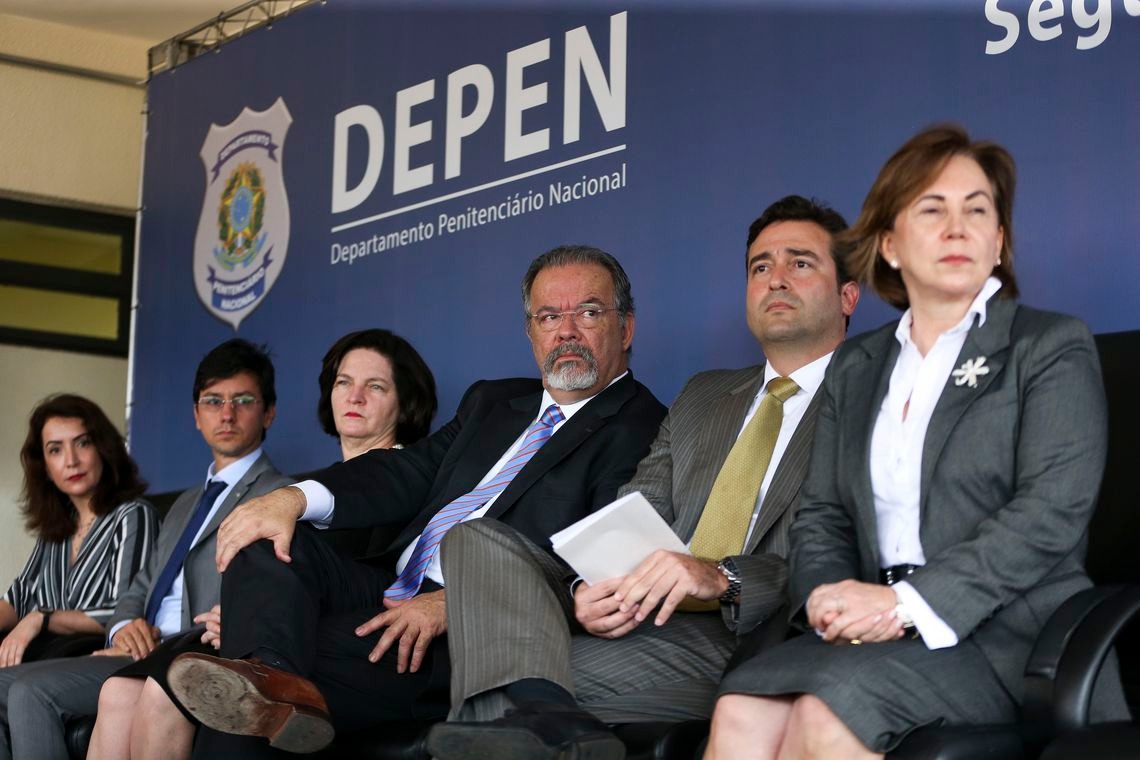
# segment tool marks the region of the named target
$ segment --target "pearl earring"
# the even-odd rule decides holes
[[[899,268],[899,264],[897,260],[891,260],[887,263],[889,263],[890,268],[894,270],[898,270]]]

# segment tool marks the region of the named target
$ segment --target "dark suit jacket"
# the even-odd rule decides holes
[[[688,381],[674,402],[648,455],[640,464],[633,480],[621,489],[621,495],[640,490],[686,543],[691,539],[716,478],[738,436],[745,417],[763,381],[764,369],[762,365],[735,370],[717,370],[699,373]],[[812,400],[779,462],[761,507],[759,519],[742,555],[734,558],[742,576],[742,593],[739,605],[721,605],[725,623],[731,629],[742,635],[770,616],[786,599],[788,532],[809,460],[818,406],[818,394]]]
[[[221,578],[216,566],[216,535],[218,526],[237,506],[247,500],[292,483],[292,479],[279,473],[266,455],[262,454],[233,488],[190,550],[184,563],[184,582],[182,602],[182,630],[191,629],[193,617],[212,608],[219,601]],[[182,493],[175,501],[163,522],[159,533],[157,546],[146,564],[140,569],[130,587],[121,597],[107,625],[108,630],[121,621],[127,621],[144,616],[153,585],[165,566],[202,494],[203,486],[199,485]]]
[[[478,382],[467,390],[453,419],[436,433],[403,450],[374,450],[315,475],[336,497],[332,528],[402,525],[401,532],[386,552],[370,560],[393,567],[403,549],[422,532],[428,521],[442,506],[472,490],[537,416],[542,397],[541,381],[521,378]],[[629,479],[654,437],[666,409],[630,373],[597,395],[564,424],[521,470],[494,503],[486,516],[513,526],[538,545],[550,550],[550,535],[614,500],[618,487]]]
[[[976,388],[949,378],[929,423],[922,457],[920,535],[927,564],[907,579],[960,638],[972,637],[1012,695],[1020,700],[1024,667],[1040,626],[1064,599],[1090,584],[1083,567],[1087,525],[1094,507],[1106,453],[1106,410],[1096,348],[1087,327],[1076,319],[1023,307],[996,297],[989,302],[985,326],[971,328],[955,365],[983,356],[990,372],[977,378]],[[869,463],[871,433],[899,352],[893,324],[846,342],[833,359],[823,386],[812,465],[792,533],[790,594],[794,611],[800,609],[816,585],[852,578],[876,583],[880,566]]]

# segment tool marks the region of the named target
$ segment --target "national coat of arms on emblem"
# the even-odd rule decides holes
[[[212,124],[200,154],[205,166],[207,184],[194,247],[194,281],[200,300],[211,313],[238,329],[242,321],[261,303],[281,272],[286,256],[290,225],[290,216],[281,167],[284,139],[292,118],[283,100],[279,98],[267,111],[256,112],[247,108],[229,125]]]

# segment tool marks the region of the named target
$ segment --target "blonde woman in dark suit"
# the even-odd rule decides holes
[[[915,136],[888,160],[867,196],[860,218],[850,232],[852,266],[885,300],[905,311],[900,322],[848,341],[837,351],[824,384],[812,462],[792,534],[790,597],[794,612],[813,630],[742,663],[722,681],[707,757],[880,757],[916,727],[932,724],[983,724],[1015,721],[1022,694],[1022,672],[1042,622],[1070,595],[1090,585],[1083,567],[1086,529],[1096,498],[1106,450],[1106,413],[1095,345],[1086,326],[1074,318],[1019,306],[1012,264],[1013,159],[993,142],[973,142],[959,127],[934,127]]]

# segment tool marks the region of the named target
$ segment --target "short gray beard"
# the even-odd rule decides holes
[[[590,349],[581,343],[571,341],[559,345],[548,354],[543,364],[543,374],[549,388],[564,391],[576,391],[589,389],[598,382],[599,373],[597,361]],[[566,362],[556,367],[556,361],[562,356],[569,353],[581,355],[581,361]]]

